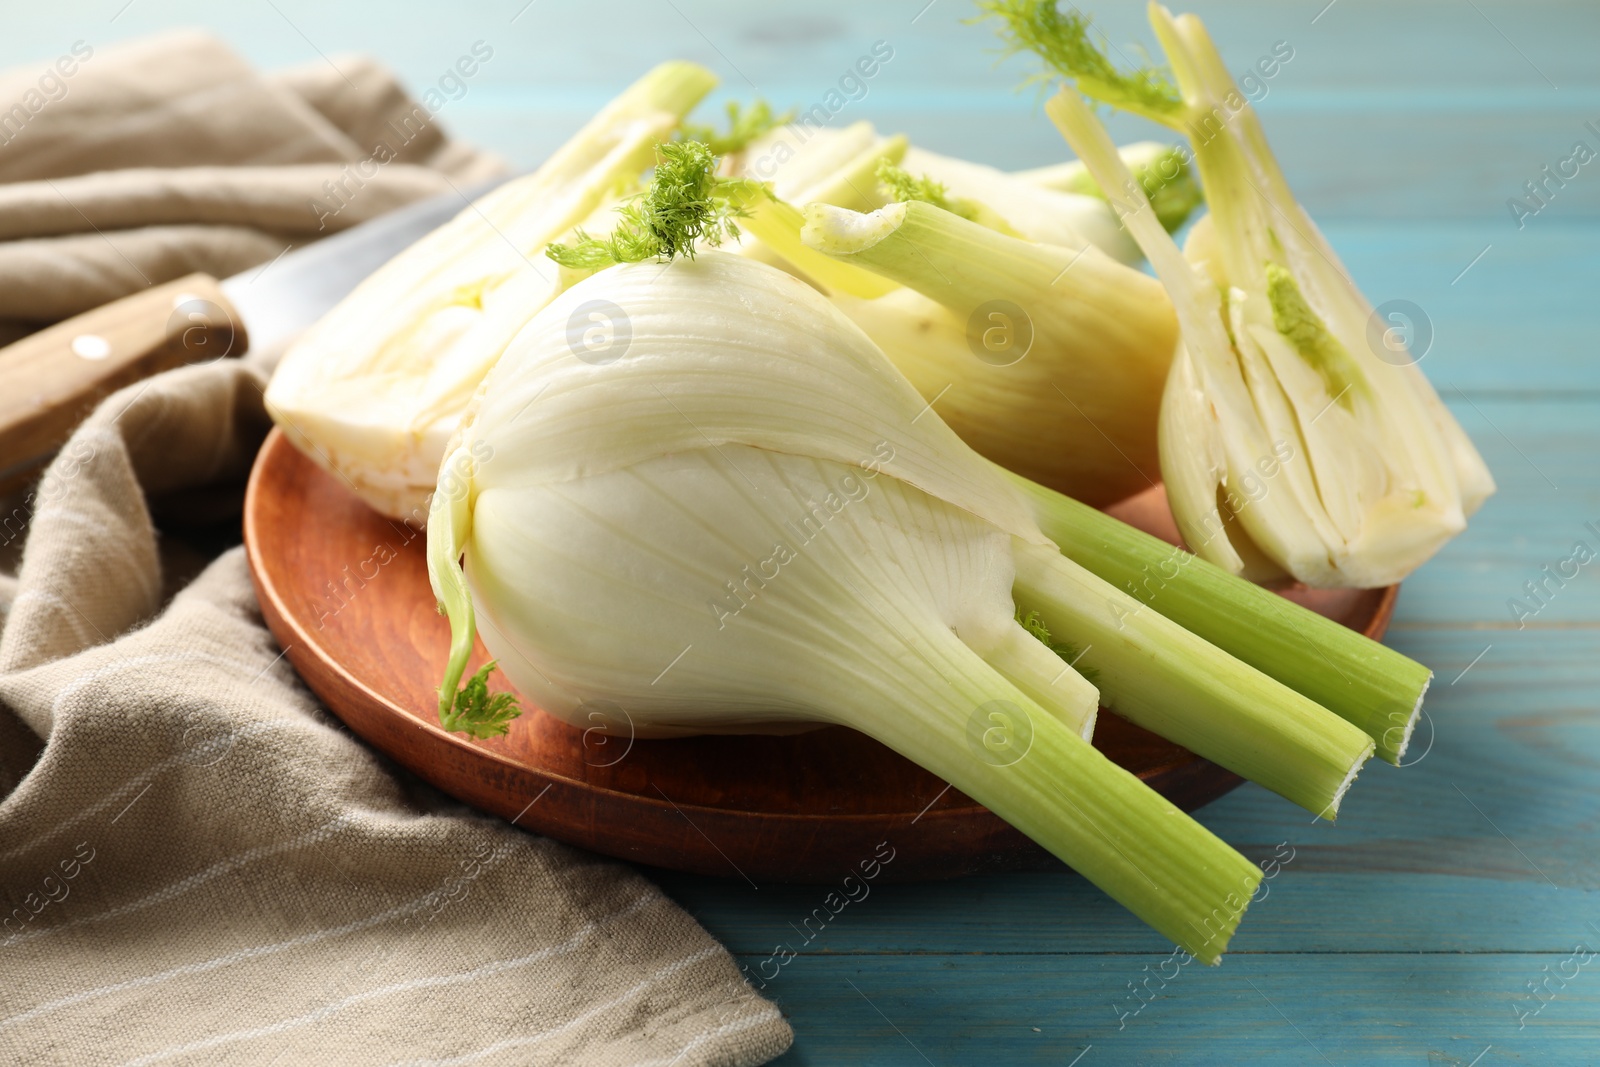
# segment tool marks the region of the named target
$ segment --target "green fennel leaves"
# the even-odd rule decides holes
[[[1151,66],[1127,72],[1119,71],[1102,49],[1089,40],[1090,17],[1075,9],[1063,13],[1055,0],[980,0],[978,22],[991,18],[1001,22],[998,31],[1008,55],[1031,51],[1050,69],[1031,80],[1043,80],[1056,76],[1075,82],[1082,92],[1100,101],[1169,125],[1175,125],[1184,108],[1182,97],[1165,70]]]
[[[656,259],[693,258],[697,241],[715,245],[741,234],[735,220],[746,213],[733,199],[736,193],[752,185],[748,180],[718,177],[716,153],[703,142],[687,140],[662,144],[650,187],[617,208],[618,221],[611,235],[596,238],[579,228],[570,244],[550,244],[545,255],[565,268],[591,272],[616,264]]]
[[[521,713],[517,698],[511,693],[489,693],[486,677],[496,668],[496,661],[490,661],[469,679],[455,695],[448,713],[441,716],[441,726],[448,731],[460,731],[478,739],[486,739],[506,733],[510,722]]]
[[[685,123],[681,128],[681,140],[703,143],[713,154],[719,157],[741,151],[751,143],[774,129],[792,122],[795,117],[794,109],[775,115],[766,100],[756,100],[745,110],[738,101],[730,101],[726,106],[729,127],[725,133],[719,133],[713,125]]]

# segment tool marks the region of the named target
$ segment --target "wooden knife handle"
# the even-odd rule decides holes
[[[177,366],[243,353],[249,343],[243,325],[216,279],[202,272],[142,291],[77,316],[0,349],[0,489],[13,488],[32,475],[106,395],[133,382]]]

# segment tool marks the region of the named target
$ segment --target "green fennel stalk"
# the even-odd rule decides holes
[[[1087,505],[1007,472],[1009,477],[1031,499],[1040,528],[1073,560],[1118,590],[1350,722],[1372,739],[1379,757],[1394,765],[1403,759],[1433,675],[1430,669],[1389,647]]]

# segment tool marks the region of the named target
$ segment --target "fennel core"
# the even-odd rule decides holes
[[[1306,301],[1292,273],[1276,263],[1268,262],[1265,266],[1267,289],[1274,325],[1295,350],[1321,377],[1332,400],[1348,410],[1352,408],[1356,399],[1366,391],[1367,383],[1361,371],[1345,348]]]

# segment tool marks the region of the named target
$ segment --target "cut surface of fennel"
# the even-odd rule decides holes
[[[831,722],[866,732],[990,807],[1201,958],[1215,962],[1246,906],[1260,870],[1087,743],[1097,692],[1017,622],[1011,592],[1015,543],[1045,544],[1001,479],[935,419],[918,418],[923,403],[864,337],[811,288],[781,272],[724,253],[706,252],[690,263],[619,265],[578,284],[532,321],[487,378],[443,471],[428,532],[429,571],[464,654],[475,618],[502,671],[550,713],[587,726],[591,710],[639,735]],[[602,366],[572,357],[559,326],[570,302],[604,297],[629,314],[632,340],[626,356]]]
[[[580,223],[603,228],[607,206],[653,162],[657,143],[667,140],[682,117],[717,84],[714,74],[691,63],[668,62],[652,70],[602,110],[533,174],[503,184],[375,272],[292,346],[277,367],[265,395],[268,411],[294,444],[323,467],[337,473],[373,508],[391,517],[422,521],[446,446],[479,382],[515,333],[570,280],[542,255],[544,246]]]
[[[1119,73],[1089,40],[1087,19],[1039,0],[1007,0],[983,5],[1003,20],[1014,44],[1040,52],[1070,84],[1046,104],[1046,110],[1102,188],[1116,190],[1120,212],[1172,297],[1184,333],[1167,383],[1160,423],[1162,468],[1172,509],[1187,543],[1206,560],[1259,580],[1289,575],[1312,586],[1376,587],[1400,581],[1458,532],[1495,486],[1480,457],[1406,350],[1373,310],[1288,187],[1252,108],[1234,83],[1199,19],[1150,4],[1150,19],[1177,79],[1175,88],[1158,71]],[[1189,133],[1211,214],[1196,227],[1183,258],[1156,222],[1153,210],[1078,92]]]

